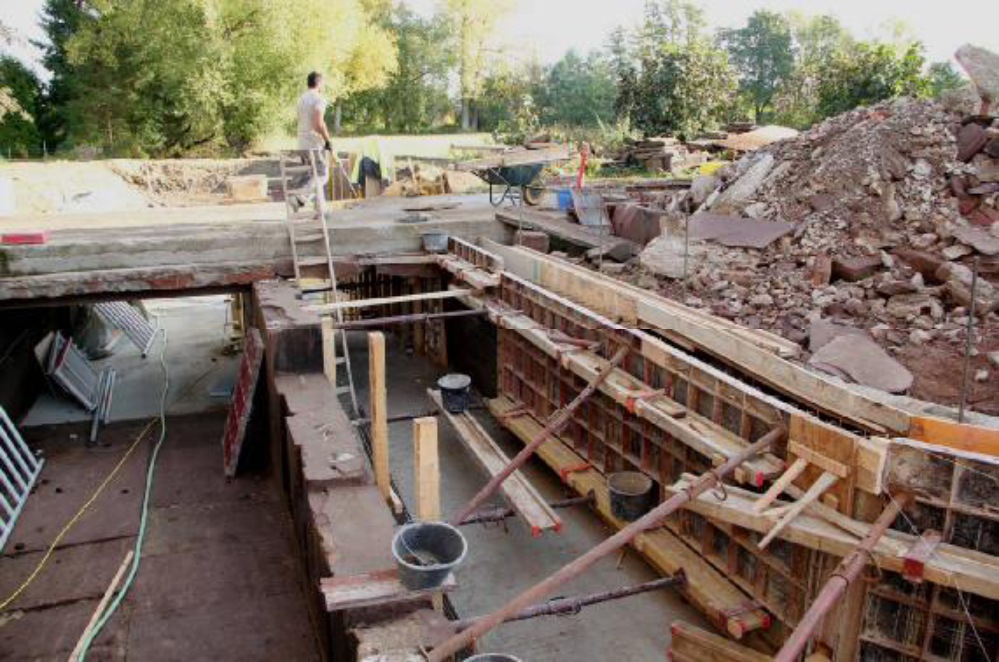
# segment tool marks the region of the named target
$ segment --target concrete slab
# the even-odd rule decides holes
[[[275,265],[289,263],[291,256],[282,203],[173,209],[167,208],[128,212],[27,216],[0,219],[0,230],[26,227],[49,231],[49,241],[44,245],[0,247],[0,301],[21,300],[33,297],[61,297],[98,293],[104,280],[115,291],[143,291],[231,285],[274,276]],[[482,236],[502,241],[512,233],[496,219],[485,195],[421,197],[421,203],[447,207],[430,212],[428,221],[420,223],[400,223],[412,201],[404,198],[380,198],[331,212],[329,224],[333,254],[341,256],[422,251],[422,232],[440,231],[470,239]],[[206,282],[206,273],[220,282]]]

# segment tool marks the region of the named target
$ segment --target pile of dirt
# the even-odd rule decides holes
[[[898,99],[833,117],[799,136],[769,145],[697,182],[674,205],[665,236],[649,244],[638,267],[630,270],[633,279],[651,286],[649,275],[675,275],[677,239],[689,218],[680,212],[696,210],[736,222],[740,219],[793,223],[794,231],[759,250],[691,240],[686,259],[688,278],[685,287],[674,280],[659,281],[658,286],[696,306],[753,327],[766,328],[805,344],[814,322],[821,319],[864,330],[914,374],[913,395],[952,404],[970,310],[972,270],[976,258],[979,266],[975,306],[979,336],[972,374],[979,410],[999,414],[999,369],[986,356],[999,348],[996,310],[999,304],[999,162],[990,153],[999,137],[999,118],[960,115],[931,100]],[[942,376],[936,364],[945,359],[953,368]]]
[[[5,163],[0,166],[0,188],[8,192],[0,215],[65,214],[125,211],[139,210],[154,206],[154,202],[141,192],[130,186],[101,162],[46,161],[42,163],[29,162],[17,163]]]
[[[232,176],[250,174],[266,174],[276,176],[277,160],[231,159],[134,160],[117,159],[106,162],[106,166],[149,198],[168,206],[187,206],[217,203],[227,195],[226,181]]]

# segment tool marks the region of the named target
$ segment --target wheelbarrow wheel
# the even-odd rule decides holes
[[[536,206],[540,204],[545,190],[543,186],[521,186],[522,199],[528,206]]]

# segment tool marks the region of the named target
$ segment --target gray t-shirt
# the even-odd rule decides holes
[[[316,150],[324,148],[324,139],[313,127],[312,119],[317,109],[321,115],[325,113],[326,101],[315,89],[309,89],[300,96],[297,107],[298,125],[298,150]]]

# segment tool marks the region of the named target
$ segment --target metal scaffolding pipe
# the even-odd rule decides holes
[[[558,597],[545,602],[528,607],[507,618],[504,623],[524,620],[544,616],[574,615],[580,612],[583,607],[641,594],[673,586],[682,586],[687,582],[682,568],[672,576],[660,578],[639,584],[573,598]],[[480,620],[479,618],[459,619],[451,623],[458,632],[467,629]]]
[[[442,662],[526,607],[542,598],[567,581],[579,575],[600,559],[617,551],[644,531],[659,526],[665,518],[699,495],[717,484],[746,460],[785,438],[787,430],[782,426],[771,431],[730,458],[723,464],[701,475],[686,488],[680,491],[635,522],[630,524],[540,582],[527,589],[499,609],[480,619],[471,627],[448,638],[430,652],[428,658],[429,662]]]
[[[910,494],[902,494],[892,500],[871,527],[867,535],[852,552],[843,558],[789,638],[774,658],[774,662],[794,662],[804,650],[815,630],[825,615],[836,603],[849,586],[866,566],[874,547],[905,506],[912,498]]]
[[[538,435],[517,454],[501,471],[494,475],[482,489],[448,522],[454,526],[458,526],[498,489],[507,478],[524,464],[534,453],[537,448],[550,437],[558,433],[568,422],[573,414],[596,390],[620,364],[628,353],[628,347],[621,347],[609,362],[598,373],[582,392],[568,405],[557,412]]]

